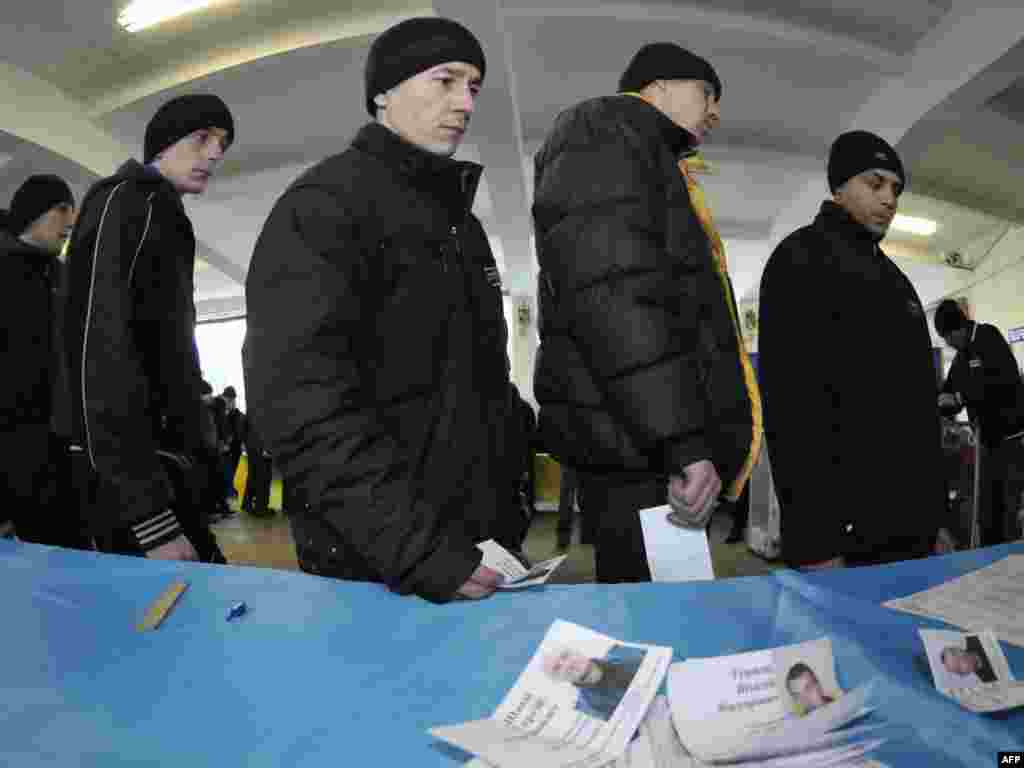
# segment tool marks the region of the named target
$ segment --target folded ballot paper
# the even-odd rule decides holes
[[[624,643],[565,621],[556,621],[511,691],[489,719],[432,729],[429,733],[477,756],[469,768],[703,768],[725,762],[745,768],[880,768],[867,755],[883,743],[880,724],[845,727],[869,713],[870,685],[844,693],[836,682],[830,640],[824,639],[776,649],[709,659],[695,659],[671,665],[671,648]],[[668,671],[668,697],[656,695]]]
[[[483,764],[503,768],[599,768],[622,756],[644,718],[665,677],[672,655],[672,648],[625,643],[577,625],[559,620],[550,627],[539,647],[514,686],[490,718],[457,725],[434,728],[429,733],[483,759]]]
[[[499,589],[517,589],[544,584],[568,556],[563,555],[538,563],[527,569],[517,557],[492,539],[477,544],[477,548],[483,552],[482,565],[501,573],[506,579]]]
[[[964,709],[980,713],[997,712],[1024,706],[1024,683],[1015,680],[995,632],[991,630],[969,633],[939,630],[919,629],[935,685],[940,692],[958,702]]]

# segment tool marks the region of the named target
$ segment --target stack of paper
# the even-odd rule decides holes
[[[563,620],[554,623],[514,687],[489,719],[433,729],[429,733],[480,757],[470,766],[508,768],[696,768],[722,762],[757,768],[863,768],[874,765],[864,757],[882,743],[878,726],[845,727],[872,710],[868,703],[870,685],[844,694],[836,683],[830,642],[826,639],[777,649],[670,665],[671,648],[624,643]],[[668,698],[656,694],[668,674]]]
[[[878,725],[847,728],[850,724],[870,713],[871,684],[844,693],[837,684],[830,640],[824,639],[768,650],[714,658],[689,660],[672,665],[668,677],[668,694],[673,721],[682,742],[694,756],[705,763],[727,762],[749,766],[838,766],[861,765],[864,756],[884,742],[878,735]]]

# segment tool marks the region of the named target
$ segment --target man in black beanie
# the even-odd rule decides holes
[[[972,423],[979,427],[983,453],[981,463],[981,493],[978,515],[982,547],[1001,543],[1020,537],[1021,474],[1024,469],[1024,382],[1010,346],[996,326],[971,321],[956,301],[946,298],[936,309],[934,323],[936,331],[957,353],[940,393],[938,402],[941,411],[948,416],[954,416],[966,406]]]
[[[539,265],[540,347],[535,377],[541,440],[560,462],[585,473],[586,514],[593,516],[597,580],[602,583],[650,581],[638,511],[670,503],[674,523],[690,527],[706,527],[721,492],[731,499],[741,495],[757,450],[755,420],[758,398],[752,372],[749,380],[733,291],[714,222],[691,187],[681,161],[701,144],[720,119],[721,80],[709,62],[673,42],[646,44],[635,54],[618,83],[619,94],[587,100],[561,113],[535,160],[535,201],[533,208]]]
[[[202,193],[234,137],[234,120],[226,105],[216,95],[194,94],[174,98],[161,106],[145,129],[144,164],[129,159],[114,176],[96,183],[86,195],[70,244],[70,288],[66,322],[66,342],[71,375],[73,464],[84,511],[101,550],[164,559],[224,561],[196,498],[195,457],[201,454],[200,369],[194,341],[193,279],[196,239],[181,196]]]
[[[345,151],[323,161],[296,180],[276,203],[258,239],[246,282],[247,332],[243,355],[248,406],[284,477],[299,561],[305,571],[338,578],[379,582],[402,594],[412,593],[435,602],[488,596],[496,589],[500,574],[482,565],[478,543],[492,538],[510,550],[518,547],[525,525],[516,498],[525,446],[515,389],[510,383],[500,278],[484,231],[471,210],[482,167],[451,158],[464,137],[485,72],[484,52],[473,34],[453,20],[432,17],[409,19],[376,37],[367,59],[365,105],[374,121],[363,127]]]
[[[0,233],[0,284],[5,295],[0,300],[0,343],[9,364],[0,383],[0,453],[4,458],[0,475],[17,537],[28,542],[83,548],[90,546],[78,522],[63,502],[62,493],[68,486],[66,466],[54,428],[54,414],[61,405],[62,352],[58,347],[59,334],[56,325],[58,315],[60,252],[75,219],[75,200],[67,182],[55,175],[36,175],[23,182],[12,199],[5,230]]]
[[[826,172],[833,199],[824,202],[815,221],[786,237],[769,257],[760,285],[759,352],[761,379],[765,398],[766,436],[780,506],[783,557],[792,567],[811,568],[881,563],[918,557],[951,549],[950,534],[941,526],[946,507],[936,380],[931,339],[921,302],[911,282],[879,247],[893,219],[907,178],[898,154],[885,140],[864,130],[841,134],[831,148]]]

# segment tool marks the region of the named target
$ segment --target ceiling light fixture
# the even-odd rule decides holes
[[[937,223],[933,220],[896,214],[891,225],[893,229],[912,234],[924,236],[932,236],[937,230]]]
[[[118,23],[126,30],[130,32],[136,32],[159,23],[200,9],[212,4],[217,0],[133,0],[118,16]]]

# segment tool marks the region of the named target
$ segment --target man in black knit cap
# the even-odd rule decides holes
[[[160,107],[146,128],[143,164],[130,159],[111,177],[96,183],[86,196],[70,244],[70,290],[66,322],[66,342],[71,373],[74,468],[83,508],[101,550],[164,559],[224,561],[197,499],[194,459],[202,450],[200,395],[201,374],[194,339],[193,277],[196,240],[181,199],[184,194],[202,194],[234,136],[234,120],[226,105],[216,95],[194,94],[174,98]]]
[[[978,509],[982,545],[989,546],[1020,537],[1018,513],[1021,508],[1021,475],[1024,470],[1024,381],[1010,345],[995,326],[970,320],[956,301],[946,298],[936,309],[934,320],[936,331],[957,353],[939,396],[940,411],[951,417],[966,407],[973,423],[979,427],[983,454],[981,464],[981,496]]]
[[[371,46],[365,72],[365,107],[371,118],[344,152],[326,159],[296,180],[276,203],[258,239],[246,282],[247,332],[243,355],[248,406],[284,476],[299,561],[305,571],[337,578],[381,582],[400,594],[412,593],[436,602],[490,595],[501,575],[482,565],[478,542],[493,538],[510,550],[519,546],[525,522],[516,502],[525,446],[516,390],[510,383],[500,277],[484,231],[471,210],[482,167],[452,159],[466,132],[486,70],[484,54],[474,35],[455,21],[434,17],[408,19],[379,35]]]
[[[742,492],[757,454],[760,435],[755,423],[756,384],[742,345],[734,296],[717,230],[683,163],[720,121],[721,79],[708,61],[672,42],[647,44],[635,54],[620,79],[617,95],[589,99],[561,113],[535,160],[535,201],[533,207],[539,265],[540,347],[535,378],[541,438],[547,450],[562,463],[584,472],[585,514],[593,521],[597,581],[606,583],[650,581],[638,511],[670,503],[672,521],[687,527],[706,527],[720,493],[734,499]]]
[[[67,509],[63,495],[68,486],[66,457],[55,429],[55,415],[63,404],[62,385],[65,380],[57,326],[60,264],[58,256],[74,221],[75,203],[71,189],[62,178],[51,175],[34,175],[22,184],[13,197],[5,230],[0,232],[0,283],[4,294],[0,302],[0,343],[9,364],[0,384],[0,455],[4,456],[0,477],[18,538],[30,542],[88,549],[90,544],[72,510]]]
[[[759,360],[765,400],[766,436],[780,508],[783,557],[789,565],[806,569],[880,563],[914,558],[951,549],[949,533],[941,527],[945,501],[937,388],[930,335],[921,302],[911,282],[878,246],[892,222],[907,178],[898,153],[884,139],[863,130],[842,134],[831,147],[827,170],[832,199],[824,202],[815,221],[786,237],[769,258],[760,285]]]

